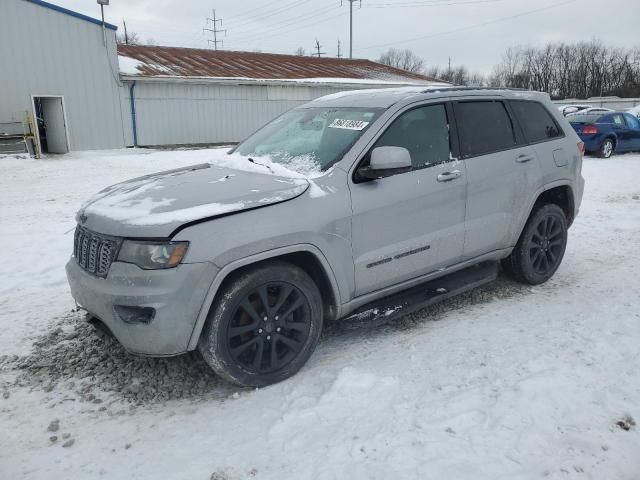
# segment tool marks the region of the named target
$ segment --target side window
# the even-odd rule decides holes
[[[640,129],[640,121],[636,118],[629,114],[625,114],[624,117],[626,121],[628,127],[634,129]]]
[[[401,115],[393,122],[377,141],[374,147],[389,146],[405,147],[410,153],[414,170],[424,168],[449,161],[450,157],[450,142],[448,120],[445,104],[439,104],[416,108]]]
[[[623,116],[620,114],[614,114],[613,116],[612,114],[613,120],[613,122],[618,125],[625,125],[625,122]]]
[[[510,105],[516,118],[522,129],[528,143],[535,143],[559,137],[562,135],[560,128],[545,107],[537,102],[516,100],[518,101],[510,101]]]
[[[463,158],[481,155],[516,147],[516,140],[513,126],[505,106],[502,101],[467,101],[455,103],[455,110],[460,142],[460,151]]]

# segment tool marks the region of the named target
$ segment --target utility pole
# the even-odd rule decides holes
[[[342,7],[344,1],[345,1],[349,2],[350,14],[350,39],[349,54],[349,58],[352,59],[353,57],[353,3],[357,1],[358,2],[360,3],[360,8],[362,5],[362,0],[341,0],[341,5]]]
[[[341,42],[338,38],[338,45],[337,58],[342,58],[341,49]]]
[[[316,54],[318,58],[321,58],[322,55],[325,55],[325,52],[321,52],[321,47],[320,43],[318,39],[316,39],[315,42],[316,42],[316,46],[313,48],[315,48],[317,52]]]
[[[123,18],[124,31],[125,39],[125,44],[128,45],[128,38],[126,22]]]
[[[222,19],[216,17],[216,11],[217,10],[213,9],[213,18],[207,17],[206,21],[206,25],[203,29],[203,33],[204,31],[213,32],[214,40],[207,39],[208,45],[213,44],[214,46],[214,50],[218,50],[218,46],[219,42],[223,47],[224,43],[223,40],[218,40],[217,34],[224,32],[226,36],[227,30],[225,29],[217,29],[218,22],[222,28]],[[210,22],[213,28],[208,28]]]

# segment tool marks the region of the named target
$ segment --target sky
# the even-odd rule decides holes
[[[376,59],[389,48],[408,48],[424,59],[427,65],[447,65],[450,57],[453,65],[464,64],[473,71],[488,74],[508,46],[539,46],[551,41],[573,42],[598,38],[608,45],[623,46],[639,45],[640,0],[480,0],[363,0],[354,2],[354,58]],[[314,52],[317,38],[327,56],[337,56],[339,40],[342,54],[348,56],[349,40],[349,2],[345,0],[314,0],[110,0],[110,5],[105,8],[105,19],[122,29],[122,20],[126,20],[129,32],[136,31],[143,41],[151,38],[159,45],[201,48],[212,48],[207,39],[213,39],[213,33],[204,31],[202,27],[212,28],[212,8],[216,8],[217,29],[227,30],[218,34],[225,43],[218,48],[279,53],[293,53],[301,46],[308,54]],[[99,6],[92,0],[51,0],[55,4],[95,17],[101,16]]]

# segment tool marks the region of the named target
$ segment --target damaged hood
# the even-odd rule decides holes
[[[82,206],[76,217],[78,223],[99,233],[123,237],[169,237],[173,231],[185,224],[290,200],[302,194],[309,186],[309,182],[302,178],[292,178],[239,170],[208,164],[202,164],[140,177],[104,189]]]

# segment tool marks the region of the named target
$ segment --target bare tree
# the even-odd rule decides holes
[[[485,86],[488,82],[484,75],[478,72],[470,72],[465,66],[459,65],[460,66],[445,67],[433,66],[426,70],[427,75],[435,79],[451,83],[460,86]]]
[[[295,55],[300,56],[305,56],[306,54],[306,52],[304,48],[303,47],[299,47],[294,53]]]
[[[116,39],[117,43],[123,44],[136,45],[140,45],[143,43],[139,36],[136,32],[131,32],[126,35],[126,38],[124,33],[120,34],[117,34]]]
[[[378,62],[390,66],[414,73],[422,73],[425,65],[423,59],[419,57],[410,50],[406,49],[399,50],[397,49],[391,48],[379,57]]]
[[[572,44],[557,43],[538,48],[529,48],[513,47],[508,49],[503,56],[501,63],[495,67],[489,83],[496,86],[516,87],[548,92],[553,98],[586,98],[603,95],[636,96],[640,94],[640,58],[638,47],[631,49],[612,48],[607,47],[597,40]]]

